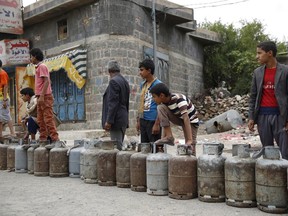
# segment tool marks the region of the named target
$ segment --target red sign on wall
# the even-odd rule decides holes
[[[20,0],[0,0],[0,32],[6,33],[17,34],[23,34],[23,26],[21,8]]]

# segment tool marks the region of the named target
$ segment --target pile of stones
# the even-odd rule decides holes
[[[214,95],[195,98],[193,99],[193,103],[199,113],[199,118],[203,121],[204,121],[208,120],[225,112],[232,109],[236,110],[242,117],[242,119],[244,123],[248,122],[249,100],[249,96],[248,94],[246,95],[236,95],[232,97],[230,96],[222,97],[218,97]]]

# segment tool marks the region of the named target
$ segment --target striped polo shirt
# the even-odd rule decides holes
[[[182,119],[183,119],[183,114],[188,113],[189,118],[191,123],[196,124],[198,125],[199,121],[198,117],[197,116],[197,112],[194,105],[192,103],[190,99],[185,96],[186,95],[180,94],[172,93],[170,102],[167,104],[166,104],[173,114]]]

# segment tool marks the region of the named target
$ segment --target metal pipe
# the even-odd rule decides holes
[[[153,60],[155,65],[155,69],[154,73],[157,77],[158,76],[157,63],[158,63],[157,60],[157,36],[156,32],[157,34],[156,25],[156,15],[155,4],[155,0],[153,0],[152,3],[152,14],[153,30]]]

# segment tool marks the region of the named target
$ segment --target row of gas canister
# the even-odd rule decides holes
[[[101,186],[108,186],[129,187],[132,191],[146,192],[151,195],[167,195],[171,198],[180,199],[190,199],[198,197],[200,201],[209,202],[224,202],[228,205],[238,207],[253,207],[257,206],[260,210],[271,213],[287,213],[288,198],[287,177],[288,161],[281,159],[280,152],[277,147],[265,147],[262,151],[263,157],[256,160],[251,158],[248,145],[233,145],[232,157],[227,158],[222,156],[223,144],[203,144],[203,154],[197,158],[189,154],[190,148],[185,145],[177,145],[177,155],[171,155],[164,153],[152,153],[152,147],[150,143],[141,143],[141,152],[129,151],[119,151],[113,147],[117,144],[113,141],[103,141],[98,139],[88,140],[75,141],[74,147],[70,149],[63,145],[56,146],[49,151],[44,145],[30,147],[27,151],[15,141],[8,144],[0,144],[0,169],[11,169],[15,168],[15,172],[27,172],[36,176],[50,175],[52,177],[66,176],[75,177],[81,177],[85,183],[97,183]]]

